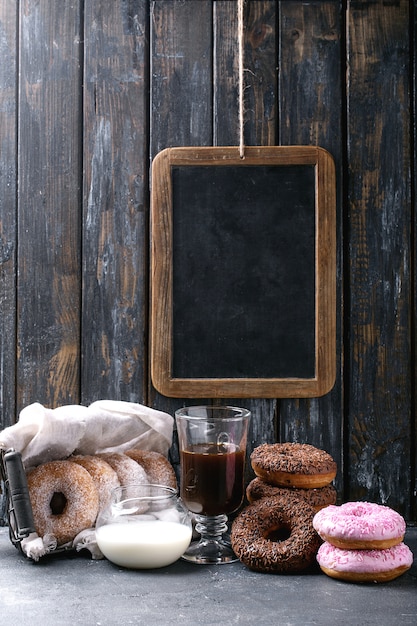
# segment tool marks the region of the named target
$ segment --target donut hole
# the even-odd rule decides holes
[[[266,533],[264,538],[267,540],[272,541],[277,543],[285,541],[289,538],[291,534],[291,528],[287,525],[283,524],[281,525],[272,527],[268,529]]]
[[[64,511],[66,507],[67,503],[67,499],[62,492],[54,492],[51,498],[50,503],[51,515],[61,515]]]

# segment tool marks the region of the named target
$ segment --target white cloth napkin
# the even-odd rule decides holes
[[[18,422],[0,432],[0,446],[7,449],[12,448],[21,453],[25,469],[53,460],[64,459],[74,453],[85,455],[107,452],[124,452],[132,448],[155,451],[167,456],[172,440],[174,418],[169,414],[135,403],[121,401],[101,400],[93,403],[87,407],[79,405],[66,405],[53,409],[46,408],[41,403],[34,403],[24,408],[20,413]]]

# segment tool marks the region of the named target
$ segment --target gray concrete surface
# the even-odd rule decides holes
[[[9,541],[7,528],[0,528],[0,621],[6,626],[59,625],[106,626],[138,624],[169,626],[174,625],[233,625],[324,626],[338,624],[392,626],[417,625],[417,528],[408,529],[405,541],[415,556],[413,567],[406,574],[389,583],[361,585],[337,581],[326,576],[318,570],[298,575],[273,575],[251,572],[240,563],[216,566],[197,566],[180,561],[167,568],[151,571],[134,571],[124,570],[106,561],[93,561],[86,556],[56,556],[37,563],[26,560]]]

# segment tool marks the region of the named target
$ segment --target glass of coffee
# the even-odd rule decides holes
[[[179,443],[181,474],[180,487],[181,498],[188,510],[193,513],[196,523],[195,529],[201,536],[199,540],[192,542],[182,558],[195,563],[206,564],[226,563],[238,560],[230,545],[227,525],[228,515],[236,511],[242,503],[244,494],[244,475],[248,426],[251,413],[247,409],[227,406],[192,406],[179,409],[175,413]]]

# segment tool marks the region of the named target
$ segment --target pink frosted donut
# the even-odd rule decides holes
[[[350,550],[338,548],[325,541],[320,547],[317,554],[317,560],[323,572],[333,578],[357,582],[387,582],[396,578],[401,575],[410,568],[413,562],[413,555],[409,548],[403,542],[390,548],[373,550]]]
[[[404,518],[394,510],[386,506],[367,502],[348,502],[339,506],[331,505],[320,510],[313,518],[313,526],[322,539],[337,547],[351,549],[386,549],[401,543],[404,537],[406,526]]]

